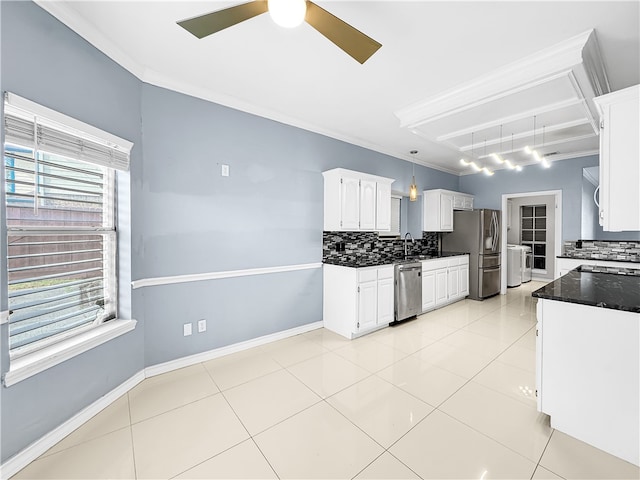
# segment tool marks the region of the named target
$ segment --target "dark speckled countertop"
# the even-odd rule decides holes
[[[571,271],[565,275],[537,290],[532,293],[533,297],[619,310],[640,313],[640,270],[635,269],[596,267],[584,265]]]

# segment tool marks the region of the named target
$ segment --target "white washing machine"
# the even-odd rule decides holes
[[[528,282],[532,280],[532,266],[533,258],[531,247],[527,246],[520,246],[522,253],[521,267],[522,271],[522,277],[521,282],[524,283]]]
[[[522,281],[522,261],[523,257],[522,248],[517,245],[507,245],[507,287],[516,287],[521,285]]]

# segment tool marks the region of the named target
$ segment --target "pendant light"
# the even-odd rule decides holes
[[[481,168],[481,170],[488,176],[493,176],[494,174],[493,170],[492,172],[486,165]],[[484,150],[483,157],[486,158],[486,138],[484,141]]]
[[[542,166],[547,169],[551,166],[548,160],[543,156],[541,159]],[[545,127],[543,124],[542,143],[542,148],[544,148],[545,142]]]
[[[409,187],[409,200],[412,202],[416,201],[418,196],[417,185],[415,179],[415,164],[416,163],[412,162],[412,182]],[[413,155],[417,154],[418,152],[417,150],[413,150],[409,152]]]

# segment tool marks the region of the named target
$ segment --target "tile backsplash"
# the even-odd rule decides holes
[[[563,248],[563,255],[568,257],[590,259],[612,260],[636,262],[640,262],[640,242],[630,241],[606,241],[584,240],[576,241],[565,241]]]
[[[323,231],[323,262],[328,259],[352,261],[359,260],[375,260],[394,259],[402,257],[404,252],[404,239],[379,237],[376,232],[343,232]],[[434,232],[423,232],[423,238],[408,243],[408,253],[412,255],[434,255],[438,253],[438,234]]]

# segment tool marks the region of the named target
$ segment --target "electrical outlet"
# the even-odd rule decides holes
[[[207,326],[206,325],[206,319],[202,319],[198,321],[198,332],[201,333],[205,331],[206,331]]]
[[[229,165],[223,164],[221,166],[221,176],[226,177],[228,177],[230,174]]]
[[[190,336],[192,333],[192,325],[191,323],[187,323],[183,325],[183,335],[186,336]]]

